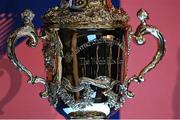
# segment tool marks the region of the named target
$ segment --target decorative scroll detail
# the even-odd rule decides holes
[[[91,97],[94,92],[87,83],[87,85],[80,86],[82,87],[80,88],[79,87],[79,91],[83,90],[84,88],[85,90],[82,96],[84,98],[78,101],[75,100],[73,95],[69,93],[70,91],[70,89],[67,90],[66,88],[68,87],[65,86],[69,86],[68,88],[72,88],[71,83],[70,85],[69,80],[67,81],[65,80],[67,79],[63,80],[61,84],[56,82],[57,83],[50,83],[48,87],[49,99],[50,103],[56,107],[58,102],[58,98],[60,97],[62,101],[70,107],[70,108],[75,109],[82,109],[86,107],[87,106],[92,105],[93,101],[93,99]],[[82,88],[83,86],[83,89],[80,89]],[[74,90],[71,91],[74,92]]]
[[[122,27],[123,25],[123,23],[127,23],[129,18],[125,11],[124,11],[121,9],[116,9],[114,8],[108,9],[106,4],[103,1],[99,0],[90,0],[86,6],[87,7],[82,7],[82,10],[80,11],[73,11],[71,10],[71,6],[67,3],[62,2],[61,5],[61,7],[55,7],[51,9],[45,14],[44,19],[45,23],[50,27],[65,28],[79,28],[77,29],[84,28],[113,28]]]
[[[140,9],[137,14],[138,17],[141,22],[141,23],[138,27],[134,35],[134,39],[135,38],[138,45],[143,45],[145,42],[145,38],[143,36],[147,34],[150,34],[156,38],[158,42],[158,49],[152,61],[146,66],[142,69],[138,76],[135,75],[126,81],[125,81],[124,85],[125,84],[129,86],[131,82],[135,81],[136,82],[140,83],[144,81],[144,77],[146,73],[155,68],[158,63],[160,62],[163,57],[165,53],[166,48],[165,47],[165,42],[164,38],[159,30],[155,27],[147,24],[146,21],[149,17],[148,13],[145,10],[141,9]],[[134,94],[130,92],[131,93],[128,93],[131,98],[132,96],[133,98]]]
[[[80,82],[81,81],[79,86],[73,87],[70,82],[71,81],[64,77],[61,84],[57,83],[50,83],[48,86],[49,99],[50,103],[56,107],[58,102],[58,98],[60,97],[62,101],[70,107],[70,108],[78,110],[81,110],[86,107],[92,105],[94,101],[93,98],[93,94],[96,92],[89,86],[92,85],[101,88],[105,89],[106,90],[102,93],[109,98],[108,99],[105,103],[106,104],[111,108],[113,108],[116,110],[123,106],[124,102],[125,102],[126,98],[130,98],[129,95],[129,93],[131,92],[127,91],[128,85],[123,85],[117,80],[112,80],[111,82],[111,78],[104,76],[100,76],[95,79],[87,78],[89,77],[84,77],[80,78]],[[82,97],[82,99],[77,101],[74,98],[73,94],[69,94],[72,93],[79,92],[81,91],[84,90]],[[112,88],[117,85],[118,87],[119,85],[119,93],[117,93],[113,92]]]
[[[45,91],[41,93],[42,98],[43,97],[47,97],[47,87],[46,83],[44,79],[37,76],[33,76],[33,74],[25,67],[20,63],[16,56],[15,51],[15,47],[16,41],[22,37],[28,36],[27,37],[30,39],[27,41],[27,45],[31,47],[36,47],[38,43],[39,38],[36,33],[36,32],[32,23],[32,21],[34,17],[35,16],[33,12],[29,10],[25,10],[21,15],[24,23],[24,26],[16,30],[9,36],[7,44],[7,54],[9,58],[17,68],[20,71],[24,72],[29,78],[28,83],[32,83],[33,84],[37,83],[41,83],[45,85]]]

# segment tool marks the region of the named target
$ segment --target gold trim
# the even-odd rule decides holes
[[[82,111],[84,112],[80,111],[76,111],[78,112],[73,112],[69,113],[69,115],[71,118],[72,119],[106,119],[107,117],[104,113],[96,111]]]
[[[80,11],[75,11],[77,12],[72,11],[69,7],[62,8],[60,7],[56,7],[52,8],[45,14],[43,18],[45,23],[48,27],[57,28],[67,28],[76,29],[103,28],[116,28],[124,26],[125,23],[126,25],[129,19],[129,18],[126,12],[122,9],[108,8],[106,4],[105,6],[103,2],[102,4],[102,0],[95,0],[96,1],[96,5],[94,2],[94,0],[92,1],[90,0],[88,3],[88,5]]]

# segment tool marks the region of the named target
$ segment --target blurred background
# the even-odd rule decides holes
[[[137,95],[132,99],[128,99],[120,112],[120,118],[124,119],[128,119],[132,118],[137,119],[160,119],[167,118],[171,119],[180,118],[180,68],[180,37],[179,33],[180,27],[180,0],[133,0],[121,0],[121,7],[129,14],[130,18],[129,24],[131,25],[134,32],[139,24],[136,14],[139,9],[143,8],[149,12],[150,16],[148,23],[158,27],[163,34],[166,40],[167,48],[166,54],[164,58],[160,63],[155,70],[153,70],[147,75],[144,83],[140,84],[134,84],[129,88]],[[36,15],[34,21],[34,25],[38,28],[43,25],[41,17],[49,8],[58,5],[58,0],[33,1],[29,0],[24,1],[22,0],[1,0],[0,3],[0,119],[14,118],[19,119],[27,118],[54,119],[56,118],[63,119],[53,108],[53,107],[49,105],[48,101],[39,97],[39,92],[43,91],[43,86],[39,85],[31,85],[26,82],[27,77],[16,69],[8,59],[5,52],[5,46],[6,40],[10,32],[22,25],[20,18],[20,13],[25,9],[31,9]],[[141,46],[137,46],[132,40],[131,45],[131,50],[128,63],[128,78],[135,74],[137,74],[152,58],[157,48],[156,40],[150,36],[146,36],[147,41],[145,45]],[[45,77],[44,65],[41,51],[42,47],[41,43],[35,48],[28,48],[25,44],[25,42],[20,41],[17,45],[16,52],[18,57],[22,62],[26,66],[35,74],[42,77]]]

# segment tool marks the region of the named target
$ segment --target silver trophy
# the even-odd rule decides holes
[[[22,14],[22,18],[24,22],[24,26],[16,30],[9,36],[7,52],[9,58],[18,69],[26,74],[29,78],[29,82],[33,84],[40,83],[44,84],[45,88],[45,91],[40,93],[42,98],[47,98],[48,100],[55,108],[60,110],[62,115],[63,115],[68,119],[83,119],[87,118],[94,119],[106,119],[122,107],[127,98],[133,98],[134,94],[128,88],[132,81],[140,83],[144,81],[144,75],[156,66],[165,54],[165,42],[163,36],[157,28],[147,24],[148,14],[145,10],[140,9],[137,14],[140,24],[135,33],[132,32],[131,27],[128,23],[129,18],[126,12],[122,8],[118,9],[109,6],[108,2],[105,0],[61,0],[60,5],[50,9],[43,17],[44,24],[39,35],[37,33],[32,23],[32,21],[35,15],[29,10],[25,10]],[[142,45],[145,41],[143,36],[147,34],[153,35],[158,44],[158,49],[154,57],[148,65],[144,67],[138,75],[135,75],[128,79],[126,78],[128,57],[130,52],[130,43],[131,39],[135,39],[138,45]],[[15,44],[18,39],[25,36],[29,38],[27,42],[28,46],[35,48],[39,40],[43,40],[43,48],[44,62],[47,73],[47,78],[42,78],[34,75],[25,67],[21,63],[17,58],[15,52]]]

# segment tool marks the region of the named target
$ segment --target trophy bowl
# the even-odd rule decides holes
[[[40,83],[44,84],[46,90],[40,93],[41,98],[47,98],[51,105],[52,105],[56,108],[58,112],[68,119],[107,119],[115,112],[119,110],[123,105],[127,98],[133,98],[135,94],[128,89],[131,82],[136,82],[140,83],[144,81],[144,77],[147,72],[156,67],[156,66],[165,54],[165,41],[160,31],[155,27],[146,23],[146,21],[149,17],[148,13],[143,9],[140,9],[137,14],[140,21],[140,25],[137,28],[135,33],[132,32],[131,25],[128,24],[129,18],[127,14],[122,8],[118,9],[109,4],[106,0],[61,0],[60,5],[49,9],[43,17],[44,23],[39,34],[31,23],[35,15],[32,11],[26,10],[21,14],[24,22],[24,26],[14,31],[9,37],[7,50],[9,58],[18,69],[26,74],[29,78],[28,82],[33,84]],[[128,79],[126,78],[127,70],[128,57],[130,53],[130,42],[133,38],[139,46],[145,43],[144,35],[150,34],[157,40],[158,48],[154,57],[148,65],[144,67],[138,75],[135,75]],[[15,52],[15,44],[18,39],[25,36],[28,37],[27,45],[31,47],[37,47],[39,39],[43,41],[43,48],[42,52],[44,57],[44,62],[46,73],[47,73],[46,78],[35,76],[17,59]]]

